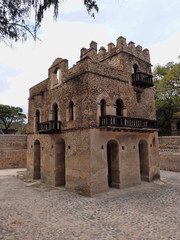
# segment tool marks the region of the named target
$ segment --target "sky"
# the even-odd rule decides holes
[[[53,21],[53,16],[52,11],[47,11],[40,30],[39,35],[40,40],[35,41],[29,38],[26,42],[14,43],[12,49],[4,43],[0,41],[0,104],[22,107],[24,112],[28,114],[28,104],[29,88],[42,81],[48,77],[48,69],[57,57],[61,57],[69,60],[69,68],[78,61],[80,56],[80,49],[83,47],[88,48],[92,40],[98,43],[98,49],[103,45],[106,49],[108,43],[112,42],[116,45],[116,39],[120,36],[126,37],[127,42],[133,41],[136,46],[140,44],[143,48],[149,48],[151,59],[153,66],[159,64],[163,65],[171,61],[178,62],[178,57],[180,54],[180,0],[174,0],[98,0],[99,10],[98,14],[95,14],[95,19],[89,16],[83,4],[83,0],[63,0],[60,6],[58,21]]]

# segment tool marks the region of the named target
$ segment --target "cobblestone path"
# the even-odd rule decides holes
[[[67,192],[64,188],[55,188],[43,185],[37,182],[31,183],[24,182],[13,176],[0,176],[0,239],[7,240],[72,240],[76,239],[83,240],[94,240],[98,239],[107,240],[115,239],[124,240],[180,240],[180,173],[161,171],[161,181],[150,183],[142,182],[142,184],[132,188],[120,190],[112,189],[107,193],[99,194],[92,198],[83,197],[74,193]]]

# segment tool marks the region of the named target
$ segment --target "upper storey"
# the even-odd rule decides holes
[[[107,51],[103,46],[97,51],[97,43],[92,41],[88,49],[81,48],[80,59],[77,64],[70,68],[68,66],[68,60],[60,58],[55,60],[48,70],[48,78],[30,89],[29,104],[29,128],[31,132],[39,125],[39,131],[50,126],[50,129],[58,129],[65,130],[92,127],[97,127],[109,124],[120,124],[120,117],[122,120],[122,125],[130,124],[127,126],[138,125],[133,127],[145,126],[143,119],[155,120],[155,116],[154,93],[152,88],[153,84],[152,82],[151,67],[149,53],[148,49],[143,50],[141,46],[135,46],[133,42],[127,44],[125,38],[119,36],[116,46],[112,43],[108,44]],[[60,124],[61,121],[62,125],[52,125],[55,124]]]
[[[119,37],[117,40],[116,46],[112,43],[108,44],[107,51],[104,47],[100,47],[99,52],[97,49],[97,42],[92,41],[88,49],[82,48],[80,52],[80,60],[71,68],[68,67],[68,59],[57,58],[48,70],[48,77],[49,83],[47,87],[48,89],[52,89],[72,79],[76,79],[84,73],[93,72],[97,74],[107,76],[125,81],[137,88],[148,88],[153,86],[151,67],[149,51],[148,49],[144,49],[139,45],[135,46],[135,45],[132,41],[127,44],[125,37]],[[32,92],[36,92],[35,88],[31,90],[32,95],[34,95]],[[39,91],[39,85],[36,90]]]

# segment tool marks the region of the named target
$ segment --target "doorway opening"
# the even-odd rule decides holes
[[[40,179],[41,177],[41,164],[40,157],[41,159],[40,152],[40,144],[39,140],[36,140],[34,144],[34,177],[32,178],[36,179]]]
[[[65,143],[63,139],[59,141],[58,141],[55,146],[55,186],[65,185]]]
[[[114,140],[110,140],[107,144],[107,158],[108,176],[108,183],[109,187],[120,188],[120,177],[119,160],[119,152],[118,143]]]
[[[144,140],[140,140],[139,145],[139,154],[140,168],[140,172],[141,180],[149,181],[149,169],[148,152],[148,145],[146,141]]]

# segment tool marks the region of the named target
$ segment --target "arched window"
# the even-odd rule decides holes
[[[69,107],[69,120],[74,120],[74,103],[71,101],[70,100]]]
[[[38,110],[36,110],[35,119],[35,131],[39,131],[40,115],[40,111]]]
[[[52,120],[57,121],[58,121],[58,107],[57,103],[54,103],[52,109]]]
[[[56,74],[57,80],[59,83],[60,77],[60,70],[59,69],[55,70],[57,71]]]
[[[133,66],[133,72],[135,75],[138,71],[138,66],[139,65],[135,64]]]
[[[123,101],[121,99],[117,99],[116,102],[116,115],[118,116],[122,116],[123,114]]]
[[[53,81],[53,85],[55,85],[59,83],[60,83],[60,71],[62,71],[58,68],[57,68],[53,71],[52,75]]]
[[[101,111],[101,116],[106,115],[106,102],[103,98],[100,103]]]

